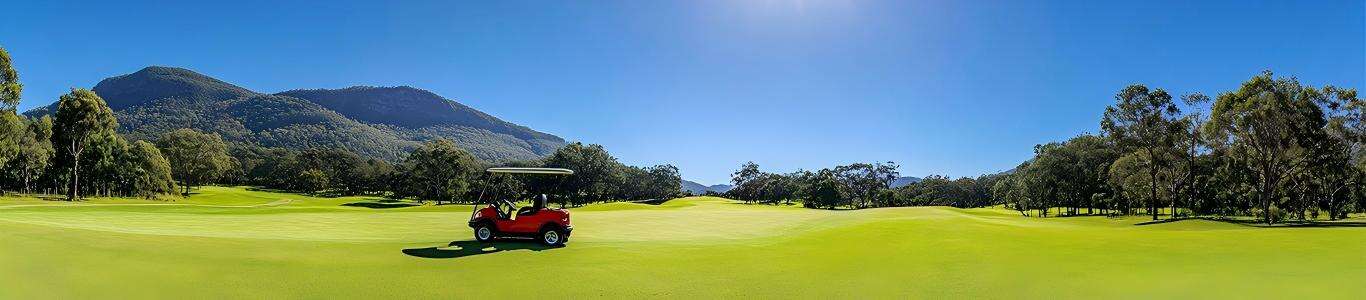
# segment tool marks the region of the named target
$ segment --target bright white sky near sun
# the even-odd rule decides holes
[[[512,122],[574,140],[602,144],[626,164],[675,164],[688,179],[707,184],[723,183],[742,162],[753,160],[772,172],[822,168],[851,162],[896,161],[904,175],[972,176],[1009,169],[1031,156],[1032,145],[1097,131],[1099,115],[1114,93],[1129,83],[1143,83],[1178,93],[1226,91],[1266,68],[1313,85],[1332,84],[1361,90],[1366,74],[1366,9],[1361,1],[1252,3],[1248,1],[1070,1],[1066,2],[898,1],[508,1],[356,3],[337,1],[321,4],[233,1],[211,4],[130,1],[76,5],[41,0],[6,4],[14,13],[0,20],[0,45],[10,50],[26,87],[22,110],[49,103],[71,87],[91,87],[102,78],[129,73],[151,64],[184,67],[261,92],[360,85],[409,85],[430,90]]]

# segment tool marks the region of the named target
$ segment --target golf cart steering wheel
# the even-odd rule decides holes
[[[505,200],[498,200],[498,204],[496,210],[502,218],[506,219],[511,218],[514,211],[517,207],[511,201]]]

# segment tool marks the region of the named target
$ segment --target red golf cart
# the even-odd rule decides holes
[[[531,206],[518,208],[515,202],[492,197],[481,205],[475,206],[468,224],[474,231],[474,235],[477,241],[486,242],[505,237],[533,238],[546,245],[557,246],[566,243],[573,229],[567,210],[546,207],[547,197],[542,194],[534,197]],[[486,169],[487,173],[522,174],[529,174],[555,176],[566,176],[574,174],[573,170],[557,168],[523,168],[500,167]],[[484,192],[481,191],[480,201],[484,201]]]

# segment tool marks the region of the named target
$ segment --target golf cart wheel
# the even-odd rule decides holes
[[[547,226],[547,227],[542,229],[539,236],[539,239],[542,244],[549,246],[556,246],[563,245],[566,241],[566,236],[560,231],[555,228]]]
[[[495,231],[491,224],[484,223],[474,228],[474,234],[477,241],[482,242],[488,242],[492,241],[495,237]]]

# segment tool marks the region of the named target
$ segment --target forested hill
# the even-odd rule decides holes
[[[423,141],[446,137],[482,160],[494,162],[535,159],[549,154],[566,143],[561,138],[507,122],[428,91],[410,87],[356,87],[334,90],[295,90],[272,95],[259,93],[186,69],[154,66],[130,74],[107,78],[92,89],[115,110],[122,132],[134,139],[152,139],[167,131],[188,127],[219,134],[231,143],[296,149],[319,148],[344,148],[365,156],[394,160]],[[27,111],[30,116],[49,114],[55,110],[54,105]]]
[[[707,192],[723,193],[729,191],[733,186],[726,184],[718,184],[710,186],[703,185],[699,183],[687,180],[681,180],[681,186],[682,190],[696,195],[701,195]]]

